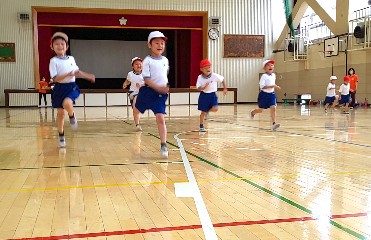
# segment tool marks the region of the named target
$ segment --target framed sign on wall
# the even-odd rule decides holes
[[[15,43],[0,43],[0,62],[14,62],[16,61],[15,54]]]
[[[224,35],[224,57],[229,58],[245,57],[248,58],[264,58],[264,43],[265,35]]]

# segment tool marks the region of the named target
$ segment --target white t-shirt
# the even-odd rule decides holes
[[[224,81],[224,77],[216,73],[212,73],[207,77],[205,77],[201,74],[198,76],[196,84],[196,88],[198,88],[204,86],[208,81],[209,83],[209,84],[203,91],[203,92],[208,93],[215,92],[217,91],[218,83],[218,82],[222,82]]]
[[[331,97],[337,96],[336,95],[335,90],[336,86],[337,85],[333,84],[330,82],[327,87],[327,92],[326,96]]]
[[[343,84],[340,86],[339,91],[341,95],[348,95],[350,90],[350,84],[348,83],[347,85]]]
[[[79,68],[76,64],[74,57],[70,56],[63,57],[63,58],[55,56],[56,57],[51,58],[49,66],[49,68],[50,76],[53,80],[56,76],[66,74],[72,72],[70,71],[78,70]],[[58,82],[60,83],[64,83],[75,82],[75,76],[67,76],[62,80]]]
[[[260,87],[261,91],[268,93],[273,93],[275,91],[274,88],[264,89],[262,88],[266,86],[271,86],[275,85],[276,76],[275,73],[269,74],[264,73],[261,77],[260,81],[259,82]]]
[[[129,91],[138,92],[139,92],[139,88],[136,86],[138,82],[140,85],[144,85],[144,80],[142,74],[137,74],[132,71],[130,71],[127,76],[127,80],[131,83]]]
[[[166,86],[167,86],[168,82],[168,78],[167,77],[169,70],[169,62],[167,58],[163,56],[159,57],[160,58],[155,58],[151,56],[147,56],[143,61],[143,66],[142,75],[144,79],[146,78],[150,78],[152,82],[161,87]]]

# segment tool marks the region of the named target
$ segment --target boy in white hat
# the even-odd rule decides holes
[[[275,89],[281,89],[278,85],[275,84],[276,77],[274,72],[273,74],[274,66],[274,60],[265,60],[263,63],[263,68],[265,72],[261,77],[259,84],[261,92],[260,90],[258,97],[258,104],[259,108],[252,110],[250,114],[251,119],[254,119],[255,114],[260,113],[265,109],[270,109],[271,116],[272,122],[272,130],[275,131],[280,127],[280,124],[276,123],[276,104],[277,106],[276,100]]]
[[[325,113],[329,112],[328,111],[329,105],[332,104],[332,108],[333,108],[337,105],[336,102],[336,92],[335,94],[336,87],[336,83],[337,77],[335,76],[331,76],[330,78],[330,82],[327,87],[327,91],[324,103],[325,105]]]
[[[144,80],[142,74],[142,64],[143,60],[142,59],[138,57],[134,57],[131,61],[132,66],[133,70],[129,72],[125,81],[123,84],[123,89],[125,89],[129,84],[130,86],[129,93],[129,97],[131,105],[132,105],[134,121],[136,126],[137,131],[142,131],[142,129],[139,123],[140,121],[140,114],[139,110],[135,107],[137,96],[141,87],[144,86]]]
[[[168,150],[166,144],[167,130],[165,122],[166,106],[166,101],[168,97],[169,87],[167,75],[169,71],[169,62],[167,58],[162,55],[165,50],[165,46],[167,39],[161,31],[152,31],[148,37],[148,46],[151,52],[152,53],[143,60],[143,69],[142,74],[144,79],[145,85],[139,89],[139,91],[136,102],[135,107],[142,113],[149,109],[152,110],[155,115],[161,142],[161,155],[164,159],[168,157]]]

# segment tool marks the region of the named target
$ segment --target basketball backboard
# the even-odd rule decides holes
[[[339,37],[335,37],[333,38],[325,39],[324,42],[324,56],[327,57],[335,56],[339,55]]]

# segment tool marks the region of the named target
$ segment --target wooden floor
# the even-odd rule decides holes
[[[217,113],[212,113],[206,123],[207,133],[197,132],[199,113],[196,106],[184,106],[170,107],[167,119],[169,159],[161,159],[157,128],[152,114],[144,114],[142,121],[143,133],[135,132],[130,110],[125,107],[93,108],[76,108],[76,114],[79,120],[79,128],[74,132],[66,121],[66,149],[58,149],[55,114],[51,108],[23,108],[0,109],[0,239],[183,239],[190,240],[215,238],[203,232],[201,221],[210,218],[219,239],[227,240],[240,239],[285,239],[371,239],[371,109],[352,110],[350,115],[344,115],[338,110],[325,114],[323,108],[316,106],[309,109],[301,106],[283,105],[278,106],[278,117],[281,128],[276,132],[270,131],[269,112],[264,112],[251,121],[248,114],[256,105],[222,105]],[[197,201],[190,197],[176,197],[174,184],[191,182],[182,162],[189,161],[203,201]],[[206,213],[199,214],[198,207],[202,208],[202,202],[206,205]],[[186,154],[182,156],[178,143],[183,145]],[[180,193],[188,192],[179,188]],[[179,143],[174,137],[178,135]]]

